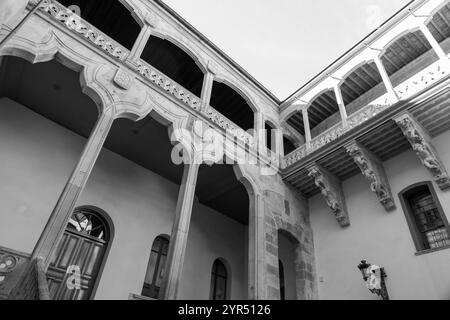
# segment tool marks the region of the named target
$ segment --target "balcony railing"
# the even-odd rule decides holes
[[[74,13],[56,1],[50,0],[44,0],[39,9],[45,12],[67,28],[85,39],[111,56],[121,61],[125,61],[130,52],[115,41],[106,35]]]
[[[140,59],[134,67],[135,71],[148,80],[148,81],[193,110],[202,114],[213,123],[236,137],[251,148],[256,148],[254,137],[250,134],[242,129],[211,106],[203,107],[200,99],[188,90],[146,62]],[[39,9],[47,14],[66,28],[100,49],[110,56],[125,63],[131,52],[125,48],[58,2],[54,0],[45,0],[41,5]]]
[[[304,144],[289,154],[285,156],[282,162],[282,168],[286,169],[315,151],[334,141],[347,132],[362,125],[367,121],[382,112],[390,108],[396,102],[390,94],[386,93],[351,115],[347,119],[347,128],[343,127],[342,121],[322,133],[318,136],[312,139],[309,148]],[[426,68],[418,72],[405,81],[398,85],[394,89],[400,100],[405,100],[420,92],[430,86],[447,76],[450,72],[449,67],[449,61],[443,60],[439,60]]]

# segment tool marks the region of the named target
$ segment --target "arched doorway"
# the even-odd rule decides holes
[[[47,274],[50,292],[52,299],[57,300],[87,300],[93,298],[112,240],[113,234],[113,228],[112,223],[105,213],[101,209],[90,207],[81,207],[76,209],[70,219],[63,236],[54,255],[51,260]]]

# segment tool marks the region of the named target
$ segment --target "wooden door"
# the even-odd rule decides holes
[[[87,300],[92,298],[93,289],[98,281],[99,272],[105,258],[108,244],[109,231],[103,220],[94,212],[85,209],[76,211],[70,220],[63,237],[52,259],[48,270],[47,275],[51,297],[55,300]]]

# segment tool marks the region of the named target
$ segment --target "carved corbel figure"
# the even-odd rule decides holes
[[[314,179],[315,185],[318,187],[328,206],[332,211],[338,222],[342,227],[346,227],[350,225],[350,223],[345,203],[345,200],[343,196],[342,187],[338,179],[331,174],[323,168],[318,165],[314,165],[308,169],[308,173],[310,177]]]
[[[450,179],[446,169],[439,159],[438,155],[433,146],[430,138],[426,131],[421,126],[410,114],[406,113],[394,119],[411,145],[416,154],[424,166],[434,178],[440,189],[443,190],[450,188]]]
[[[370,190],[375,193],[379,201],[387,211],[394,209],[395,205],[384,169],[382,162],[378,158],[355,141],[346,147],[347,152],[353,159],[360,169],[362,173],[370,182]]]

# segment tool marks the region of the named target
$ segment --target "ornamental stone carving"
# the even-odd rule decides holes
[[[49,15],[54,19],[65,26],[67,29],[71,30],[104,51],[111,56],[120,60],[125,60],[129,52],[116,42],[82,19],[72,11],[66,8],[57,2],[52,0],[44,0],[39,9]]]
[[[370,182],[370,188],[376,195],[379,201],[387,211],[395,209],[395,203],[394,203],[391,191],[385,171],[382,162],[373,154],[355,141],[346,147],[347,152],[353,159],[360,169],[362,173]]]
[[[342,185],[339,179],[318,164],[314,164],[314,165],[308,168],[308,175],[314,179],[316,186],[320,189],[321,193],[330,209],[331,209],[338,222],[343,228],[350,226],[350,222],[345,201],[345,198],[343,194]]]
[[[413,117],[411,114],[404,114],[394,119],[406,137],[422,163],[431,174],[441,190],[445,190],[450,188],[450,179],[445,167],[440,160],[437,153],[432,144],[429,135]]]
[[[114,79],[114,83],[121,88],[125,90],[129,90],[131,88],[133,81],[133,77],[128,73],[120,69],[118,69],[115,75]]]

